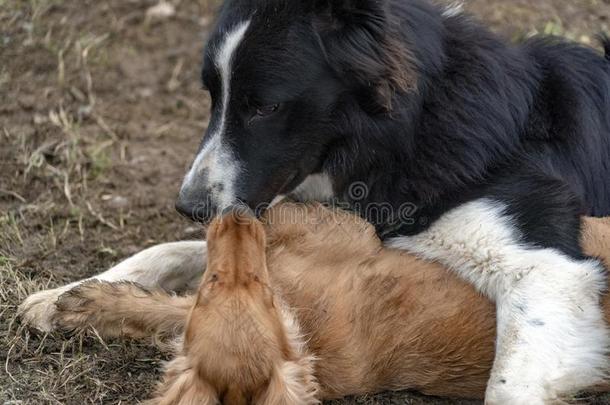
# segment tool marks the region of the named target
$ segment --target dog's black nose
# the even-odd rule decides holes
[[[192,219],[192,207],[190,204],[186,204],[183,200],[179,199],[177,199],[175,204],[175,208],[178,212],[178,213],[187,218]]]
[[[215,214],[214,208],[207,204],[179,197],[175,203],[175,207],[178,212],[185,217],[193,221],[204,223],[210,222],[213,218]]]

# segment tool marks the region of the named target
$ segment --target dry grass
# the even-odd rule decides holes
[[[28,331],[15,319],[16,306],[30,293],[98,271],[143,246],[188,236],[186,225],[171,210],[174,190],[205,121],[206,101],[198,89],[198,54],[205,21],[193,16],[206,16],[211,8],[207,1],[178,4],[178,13],[169,21],[157,21],[145,14],[155,3],[150,1],[78,2],[32,0],[0,3],[0,60],[9,61],[0,68],[0,143],[0,282],[1,344],[0,402],[33,403],[132,403],[146,396],[156,377],[161,356],[144,342],[103,342],[93,334],[76,336],[42,335]],[[175,68],[188,62],[190,68]]]
[[[0,0],[0,177],[0,402],[19,404],[62,403],[134,403],[146,397],[157,376],[157,368],[163,357],[145,342],[102,341],[92,333],[77,336],[43,335],[26,330],[15,317],[16,306],[30,293],[98,272],[137,250],[155,243],[198,236],[200,231],[174,214],[172,202],[181,178],[206,123],[209,99],[199,89],[198,74],[201,48],[213,6],[213,0],[170,0],[177,13],[167,18],[156,18],[150,11],[157,0]],[[608,28],[610,6],[607,0],[470,0],[467,5],[512,38],[536,31],[564,34],[587,43],[597,31]],[[396,394],[349,400],[342,403],[450,403],[408,394]]]

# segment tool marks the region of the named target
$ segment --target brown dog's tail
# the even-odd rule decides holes
[[[107,337],[126,336],[136,338],[151,337],[172,338],[181,334],[184,328],[189,311],[193,304],[194,296],[182,297],[168,294],[162,291],[155,291],[146,289],[134,283],[124,282],[113,283],[97,281],[84,283],[63,294],[56,303],[57,311],[54,321],[59,328],[69,330],[75,330],[93,327],[101,335]]]

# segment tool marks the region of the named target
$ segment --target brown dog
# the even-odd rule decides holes
[[[266,227],[248,215],[234,213],[214,222],[208,231],[208,265],[197,295],[178,297],[126,283],[86,283],[63,295],[58,302],[57,325],[66,328],[80,328],[90,324],[107,336],[183,335],[175,358],[168,365],[154,404],[246,404],[308,404],[323,399],[390,390],[411,389],[438,396],[479,398],[483,396],[494,354],[494,307],[486,299],[438,265],[425,262],[403,252],[383,248],[372,227],[352,215],[315,206],[284,204],[269,211]],[[587,219],[584,245],[589,253],[610,262],[610,220]],[[610,318],[610,303],[605,301],[606,318]]]

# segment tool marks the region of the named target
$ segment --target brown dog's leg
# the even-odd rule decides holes
[[[154,336],[173,337],[182,333],[189,311],[193,304],[194,296],[174,296],[161,291],[149,290],[133,283],[123,282],[111,283],[94,281],[84,283],[61,295],[56,303],[57,310],[53,320],[56,327],[67,330],[82,329],[92,325],[103,337],[127,336],[137,338]]]

